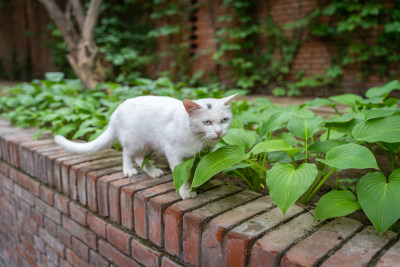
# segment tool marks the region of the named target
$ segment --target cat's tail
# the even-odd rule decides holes
[[[60,135],[56,135],[54,139],[56,143],[65,149],[71,152],[81,154],[91,153],[95,152],[111,147],[116,140],[117,136],[114,130],[109,126],[99,137],[94,140],[90,142],[85,143],[81,143],[73,142],[68,140],[64,137]]]

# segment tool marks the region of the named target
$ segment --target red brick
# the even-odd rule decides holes
[[[23,228],[27,229],[27,231],[33,234],[37,234],[38,225],[37,224],[34,220],[30,218],[26,215],[20,211],[18,211],[18,219],[21,224],[22,224]]]
[[[3,159],[11,165],[16,167],[19,168],[20,164],[20,158],[19,151],[18,147],[19,143],[26,141],[32,141],[33,137],[33,131],[22,131],[24,132],[19,132],[6,135],[3,135],[1,140],[2,146],[2,153]]]
[[[339,250],[323,263],[321,266],[344,266],[350,263],[354,266],[366,266],[375,254],[384,246],[396,237],[395,232],[387,231],[380,235],[379,235],[372,225],[363,230],[351,239]]]
[[[30,217],[31,211],[31,206],[27,203],[23,201],[19,201],[19,208],[22,213],[26,216]]]
[[[85,245],[85,244],[74,237],[72,237],[72,250],[83,260],[87,262],[89,261],[89,247]]]
[[[43,201],[37,198],[35,200],[37,210],[41,212],[47,217],[55,222],[59,224],[61,223],[61,215],[60,211],[53,207],[47,204]]]
[[[20,186],[18,184],[14,184],[14,190],[13,190],[16,196],[20,199],[28,203],[29,205],[34,206],[35,204],[35,199],[33,195],[33,194],[28,191],[24,189]]]
[[[60,266],[58,267],[73,267],[72,264],[71,264],[66,260],[62,258],[60,258],[60,264],[59,262]]]
[[[35,209],[32,209],[31,212],[31,217],[39,226],[43,226],[43,214]]]
[[[34,156],[35,172],[33,176],[38,177],[36,178],[40,181],[46,181],[44,182],[50,185],[48,186],[54,186],[54,184],[53,175],[49,176],[48,177],[48,173],[53,173],[53,171],[52,166],[47,165],[47,157],[53,154],[58,153],[65,150],[63,150],[59,147],[55,146],[50,146],[36,150],[35,151]],[[48,169],[51,169],[51,172],[48,171]]]
[[[50,234],[44,229],[43,228],[39,228],[39,234],[40,238],[52,248],[59,256],[64,257],[64,250],[65,246],[57,239]]]
[[[260,236],[272,228],[296,215],[303,211],[301,207],[294,204],[291,208],[290,207],[284,216],[279,208],[275,208],[265,213],[255,217],[236,227],[229,231],[226,236],[225,245],[225,265],[234,264],[238,266],[245,266],[246,262],[247,252],[251,243]]]
[[[90,264],[91,266],[100,267],[109,267],[109,262],[99,254],[92,250],[90,250]]]
[[[167,208],[164,214],[164,246],[167,251],[171,254],[177,256],[181,255],[182,225],[182,219],[185,213],[195,209],[205,204],[206,203],[237,192],[241,189],[238,187],[228,185],[199,194],[196,198],[190,199],[186,199],[182,201],[176,203]]]
[[[54,192],[50,189],[43,185],[41,186],[40,187],[40,195],[41,199],[48,203],[48,204],[53,205]]]
[[[235,226],[249,218],[261,212],[264,212],[273,206],[273,202],[269,196],[265,196],[238,207],[221,215],[218,216],[212,220],[210,222],[202,234],[202,262],[205,262],[209,266],[220,266],[224,265],[224,242],[226,233]]]
[[[290,249],[283,257],[281,261],[281,266],[285,267],[288,266],[310,266],[316,263],[331,250],[362,227],[361,223],[355,220],[343,217],[334,220],[321,228],[309,237]]]
[[[389,249],[383,254],[379,260],[376,265],[378,267],[392,267],[397,265],[400,261],[400,241],[398,241]]]
[[[70,248],[72,247],[72,240],[71,242],[72,235],[66,230],[62,227],[62,226],[58,225],[56,227],[56,232],[57,232],[56,236],[59,241],[67,247]]]
[[[121,189],[120,197],[121,207],[121,221],[122,225],[131,230],[134,230],[134,214],[133,216],[134,208],[134,194],[139,191],[167,182],[172,180],[172,178],[169,174],[161,178],[155,179],[149,178],[145,175],[138,175],[133,181],[134,183],[130,185],[124,186]]]
[[[183,258],[185,262],[197,266],[200,262],[200,255],[201,251],[200,249],[202,229],[205,223],[206,223],[223,212],[233,208],[258,197],[259,195],[252,191],[247,190],[214,202],[210,203],[203,207],[185,214],[183,217]]]
[[[87,198],[87,202],[88,206],[91,211],[96,212],[98,211],[97,194],[97,180],[101,178],[103,176],[123,171],[121,166],[116,166],[118,167],[113,167],[95,171],[92,171],[87,174],[86,182]]]
[[[114,263],[118,266],[128,266],[132,267],[137,266],[141,266],[135,261],[118,250],[111,245],[102,240],[99,240],[99,253]]]
[[[109,197],[108,193],[109,183],[112,181],[118,180],[123,178],[124,177],[122,172],[118,172],[120,173],[112,173],[114,174],[104,176],[99,179],[98,178],[97,187],[97,195],[98,211],[100,215],[105,216],[109,216],[109,207],[108,203]]]
[[[26,175],[20,172],[18,172],[17,178],[17,182],[31,193],[36,196],[40,196],[40,184],[36,181],[32,179]]]
[[[147,207],[147,203],[152,197],[163,193],[167,193],[175,190],[173,182],[163,184],[159,185],[140,191],[134,195],[134,213],[135,231],[139,236],[143,238],[148,239],[148,220]]]
[[[161,255],[160,253],[146,246],[140,242],[135,239],[132,239],[132,257],[136,259],[137,261],[145,266],[159,266],[159,262]]]
[[[70,263],[74,266],[85,267],[90,267],[90,264],[86,262],[82,259],[73,251],[69,249],[66,249],[66,257],[69,263]]]
[[[75,165],[71,166],[69,172],[69,177],[70,195],[72,199],[77,200],[79,199],[82,204],[86,206],[86,175],[89,171],[96,170],[112,166],[121,165],[121,160],[120,156],[116,157],[112,157],[90,161],[83,162]],[[79,198],[79,192],[81,195],[81,201]],[[81,186],[80,193],[79,190],[79,184]]]
[[[163,214],[167,207],[181,199],[179,195],[174,191],[169,193],[165,194],[152,198],[148,201],[147,208],[147,214],[149,231],[149,238],[156,246],[162,247],[163,245],[164,234],[163,231]]]
[[[69,203],[69,207],[71,218],[82,225],[86,226],[87,224],[87,210],[76,203],[72,201]]]
[[[45,253],[45,248],[46,244],[42,239],[35,235],[34,238],[34,244],[36,249],[43,253]]]
[[[1,173],[6,176],[9,176],[9,166],[5,163],[0,161],[0,173]]]
[[[44,217],[44,226],[45,228],[51,235],[56,236],[56,224],[51,220],[46,217]]]
[[[183,267],[183,265],[181,265],[166,257],[162,257],[161,262],[161,266],[164,267]]]
[[[34,154],[35,150],[46,147],[50,146],[48,145],[54,146],[54,142],[53,139],[45,139],[43,140],[22,142],[19,146],[20,164],[20,169],[31,176],[35,176],[36,173],[35,170]],[[47,180],[42,180],[40,181],[46,184],[47,184]]]
[[[65,150],[61,150],[61,151],[47,155],[44,159],[46,160],[47,178],[48,181],[52,181],[53,184],[54,182],[54,187],[58,190],[56,191],[62,192],[63,187],[62,183],[61,174],[61,170],[59,165],[57,165],[57,160],[61,158],[65,158],[73,156],[77,156],[76,155],[72,153]]]
[[[314,221],[314,217],[309,213],[305,213],[282,225],[278,228],[270,232],[261,238],[257,240],[252,249],[250,261],[250,266],[254,267],[262,265],[271,266],[277,266],[281,257],[283,252],[289,248],[295,241],[306,236],[310,233],[314,231],[318,223]]]
[[[131,237],[131,235],[119,229],[114,226],[110,224],[106,226],[107,232],[107,238],[110,243],[123,252],[127,254],[129,254],[129,244]]]
[[[93,231],[98,235],[104,239],[106,239],[106,228],[107,222],[106,222],[92,213],[88,213],[87,220],[89,228]]]
[[[91,248],[96,249],[96,236],[94,233],[75,222],[67,217],[63,216],[63,227],[67,230],[74,236],[82,241]]]
[[[67,198],[57,193],[54,196],[54,207],[58,210],[65,214],[69,214],[69,204],[70,200]]]
[[[92,162],[96,162],[98,163],[92,165],[86,169],[84,168],[83,170],[79,170],[78,175],[78,198],[80,203],[84,205],[88,205],[87,186],[87,177],[89,172],[94,171],[104,170],[105,169],[113,166],[122,169],[121,167],[122,163],[121,161],[121,157],[115,157],[111,158]]]

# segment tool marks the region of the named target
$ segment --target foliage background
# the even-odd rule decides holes
[[[398,77],[400,56],[398,49],[400,42],[400,2],[396,0],[374,1],[347,0],[343,1],[289,0],[282,1],[240,0],[207,0],[175,1],[155,0],[150,1],[130,0],[113,0],[104,2],[103,9],[96,31],[96,41],[100,47],[103,59],[107,64],[107,73],[110,80],[128,83],[138,77],[155,78],[166,75],[174,81],[184,81],[193,85],[215,82],[229,86],[247,89],[257,93],[273,93],[277,95],[329,95],[340,92],[363,93],[370,87]],[[72,73],[65,59],[65,46],[59,34],[47,19],[46,15],[36,1],[21,2],[22,0],[10,1],[0,0],[0,21],[11,27],[0,30],[0,36],[11,34],[13,38],[2,38],[7,41],[0,50],[0,78],[19,79],[42,78],[45,72],[43,67],[52,65],[54,70],[61,71],[71,77]],[[23,21],[19,23],[13,17],[22,12]]]

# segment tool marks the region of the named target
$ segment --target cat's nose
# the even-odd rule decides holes
[[[216,131],[216,133],[218,136],[219,137],[221,135],[222,131]]]

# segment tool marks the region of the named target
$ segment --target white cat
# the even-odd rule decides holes
[[[166,156],[171,170],[180,163],[206,148],[212,146],[227,133],[232,119],[231,104],[236,94],[222,99],[209,98],[191,101],[187,100],[181,101],[170,97],[150,96],[144,96],[128,99],[119,106],[112,115],[107,129],[96,139],[87,143],[78,143],[72,142],[59,135],[55,136],[55,142],[64,148],[75,153],[91,153],[111,147],[113,143],[119,140],[123,149],[123,176],[130,177],[135,175],[139,172],[134,168],[132,158],[141,167],[145,156],[154,151],[162,153]],[[142,169],[152,178],[163,176],[163,172],[147,160]],[[197,193],[191,191],[190,185],[187,181],[178,191],[182,199],[195,197]]]

